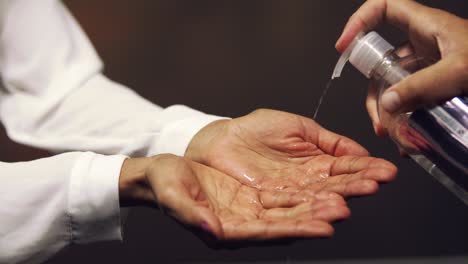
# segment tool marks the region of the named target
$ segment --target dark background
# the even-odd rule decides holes
[[[364,1],[354,0],[284,0],[280,1],[160,0],[133,1],[113,0],[68,0],[67,4],[84,28],[106,64],[105,72],[111,78],[128,86],[155,103],[164,106],[183,104],[213,114],[234,117],[246,114],[257,108],[271,108],[311,116],[339,56],[333,46],[348,18]],[[399,176],[395,182],[381,187],[381,191],[375,196],[349,200],[353,215],[349,220],[335,224],[337,234],[331,239],[318,239],[302,240],[289,244],[255,246],[239,249],[211,250],[196,237],[157,211],[143,208],[134,209],[127,219],[124,243],[107,242],[71,247],[61,252],[47,263],[104,263],[241,262],[258,261],[286,263],[297,261],[371,259],[468,255],[468,208],[414,163],[399,156],[394,145],[387,139],[378,139],[374,135],[364,107],[367,80],[351,67],[346,67],[342,77],[334,83],[320,111],[317,121],[329,129],[353,138],[369,149],[372,155],[388,159],[399,167]],[[50,155],[45,152],[18,145],[9,141],[2,130],[0,137],[1,143],[0,160],[7,161],[29,160]],[[421,2],[450,11],[463,17],[468,17],[468,4],[465,0],[433,1]],[[383,27],[378,31],[396,45],[406,39],[399,31],[389,27]]]

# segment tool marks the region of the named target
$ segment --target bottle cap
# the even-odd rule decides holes
[[[375,32],[370,32],[359,40],[353,49],[350,56],[349,61],[353,65],[362,73],[369,79],[373,70],[383,59],[388,52],[394,50],[394,47],[390,44],[377,33]]]
[[[394,50],[394,47],[390,44],[378,34],[375,32],[371,32],[366,35],[362,32],[358,34],[339,59],[332,76],[333,79],[339,77],[345,64],[349,58],[350,63],[368,78],[370,78],[374,69],[383,59],[388,52]]]

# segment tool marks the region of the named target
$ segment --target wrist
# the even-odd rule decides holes
[[[130,206],[141,206],[139,205],[155,206],[155,199],[151,188],[148,182],[146,175],[147,168],[151,165],[153,158],[145,157],[143,158],[130,158],[125,160],[122,166],[119,178],[119,198],[121,207]]]
[[[206,164],[207,157],[206,157],[210,147],[215,139],[225,131],[225,128],[230,119],[223,119],[221,120],[217,120],[208,124],[199,131],[195,135],[190,142],[184,155],[186,157],[194,161]]]

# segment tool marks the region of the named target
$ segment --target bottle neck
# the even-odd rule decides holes
[[[401,58],[395,54],[396,53],[392,50],[385,55],[380,63],[372,70],[371,77],[376,80],[384,80],[391,85],[393,85],[397,83],[409,75],[411,73],[401,67],[399,63]]]

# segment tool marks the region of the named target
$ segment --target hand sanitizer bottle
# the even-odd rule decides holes
[[[434,177],[468,205],[468,96],[455,97],[440,105],[430,106],[422,108],[410,113],[396,114],[390,114],[384,110],[378,101],[378,111],[381,123],[397,146]],[[359,33],[340,58],[335,68],[332,79],[340,76],[342,70],[347,61],[378,86],[378,100],[385,90],[414,72],[430,65],[426,59],[412,55],[401,58],[397,55],[393,46],[374,31],[367,34]]]

